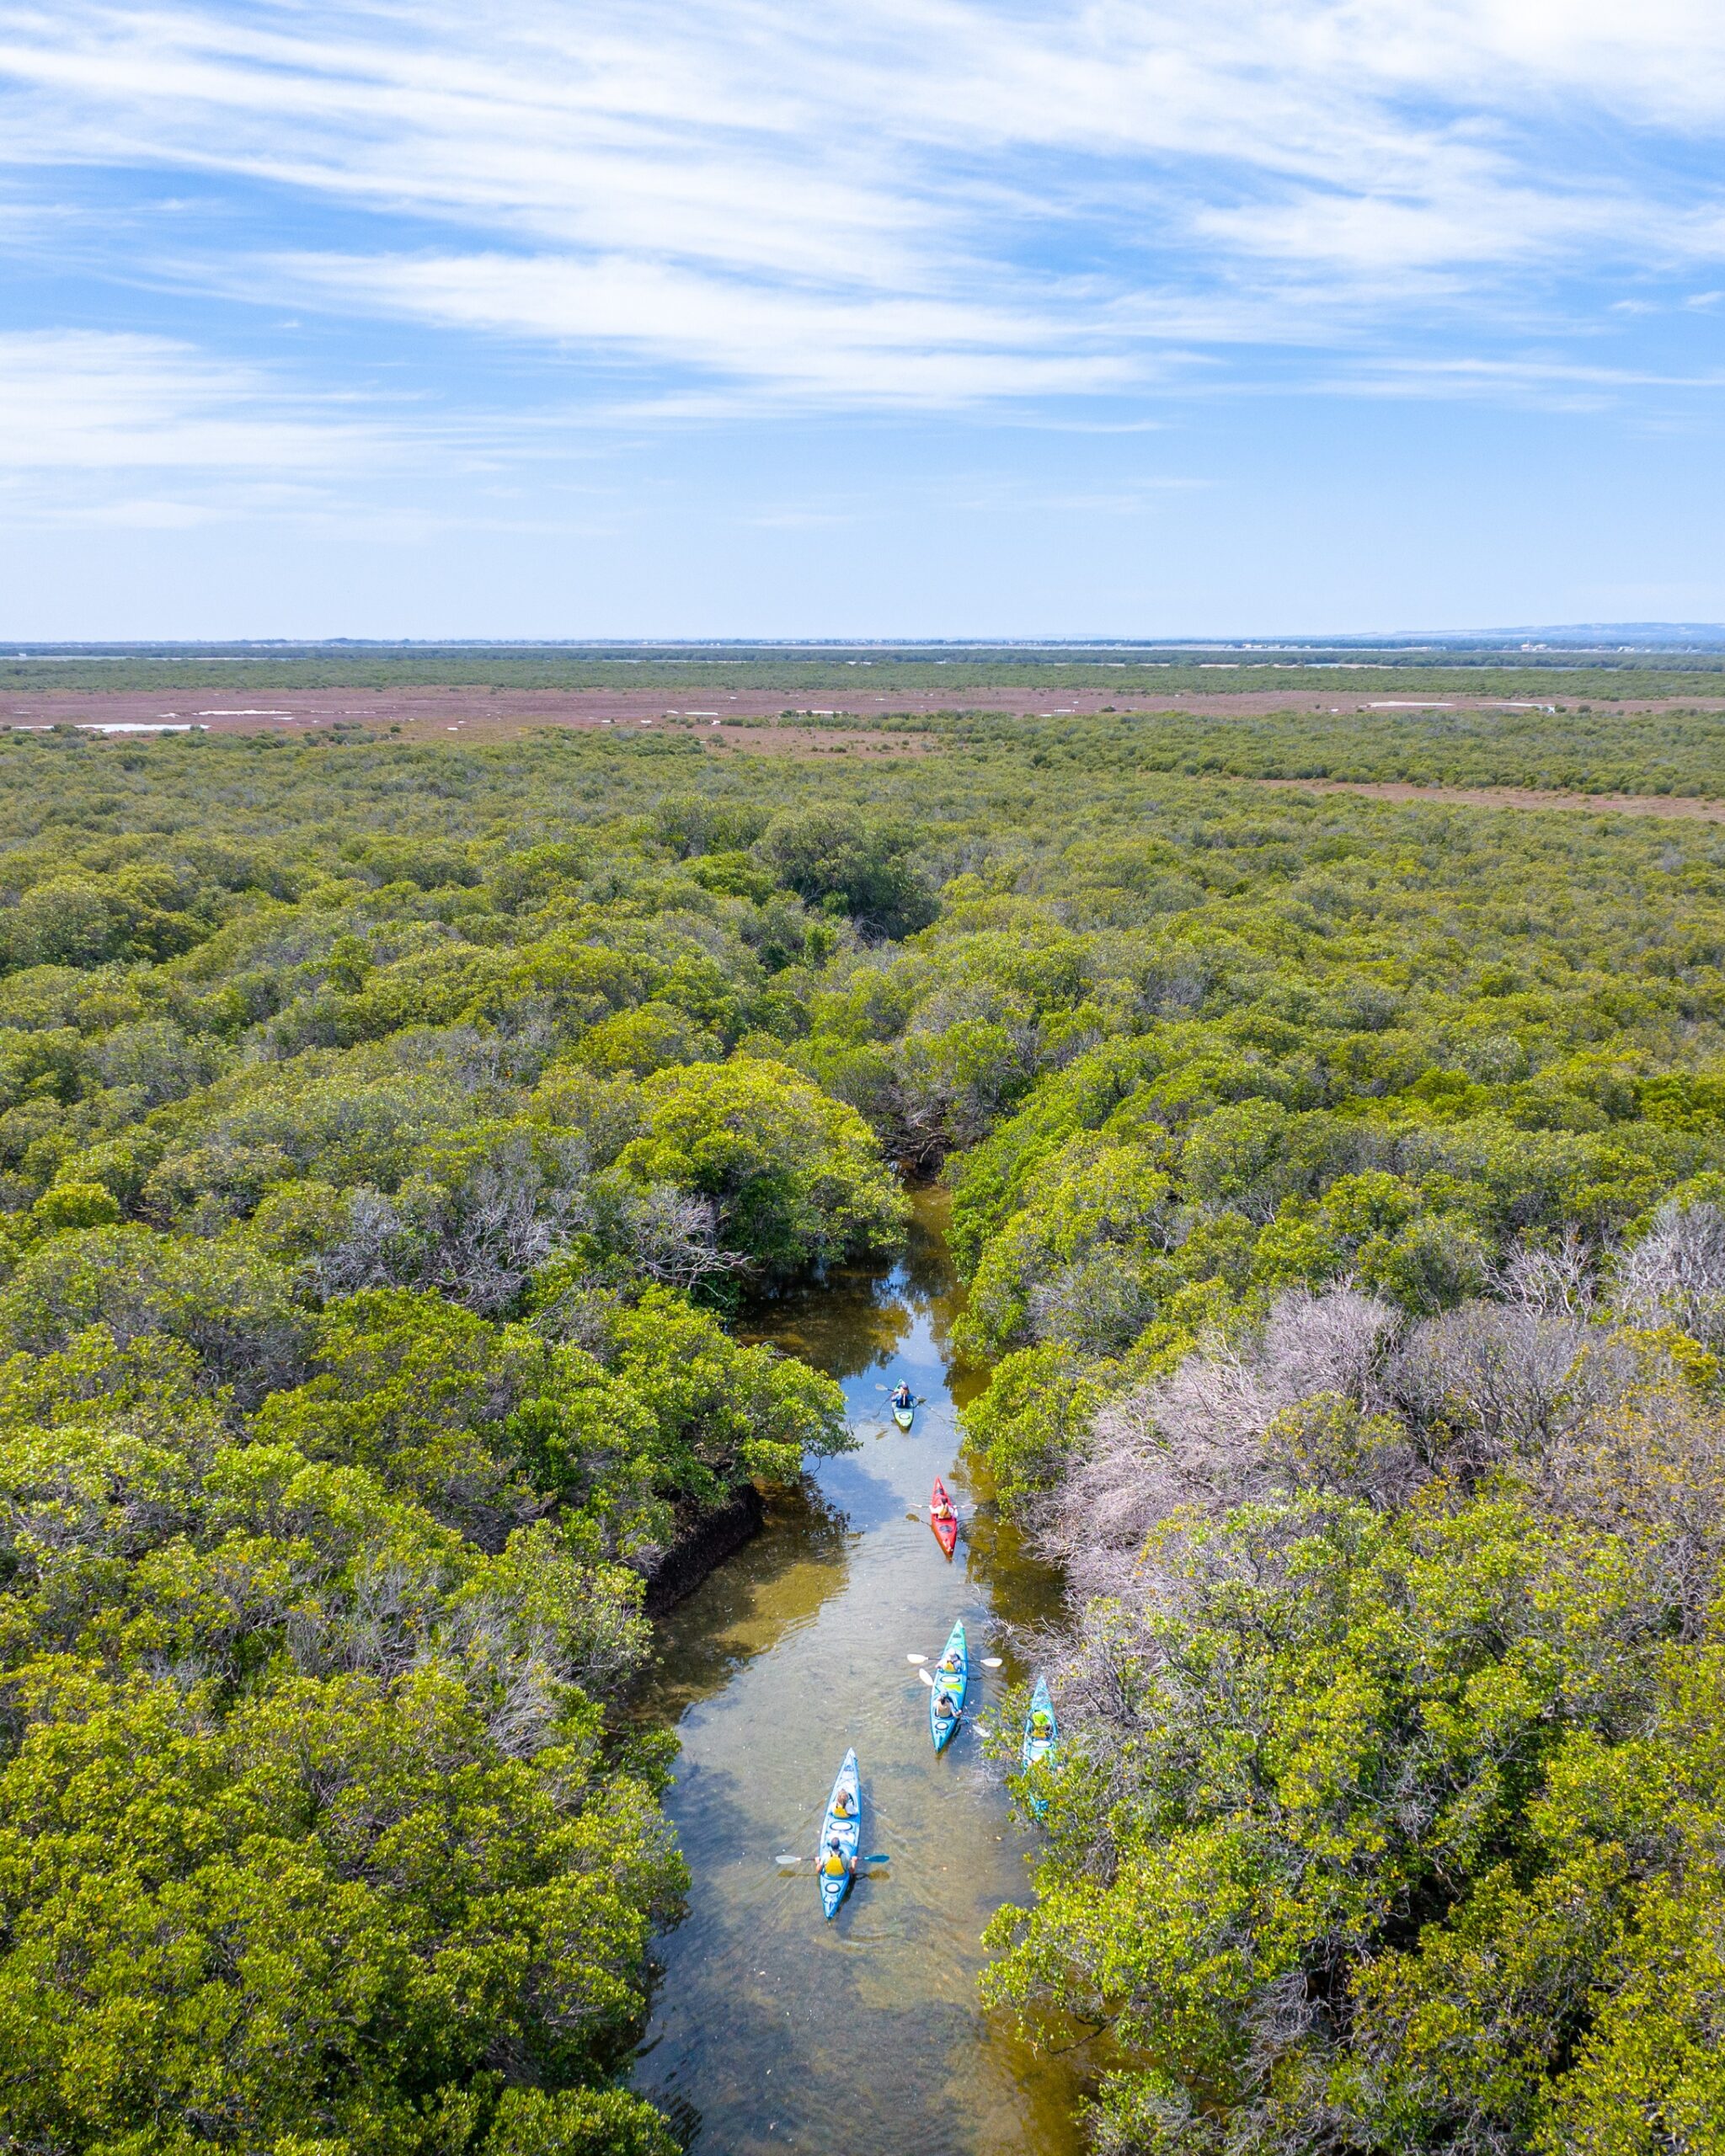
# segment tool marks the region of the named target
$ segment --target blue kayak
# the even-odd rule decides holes
[[[835,1916],[850,1887],[853,1876],[852,1867],[859,1850],[861,1814],[859,1775],[854,1749],[847,1751],[835,1782],[824,1821],[817,1851],[817,1866],[825,1915],[829,1920]],[[844,1867],[837,1875],[829,1873],[825,1867],[835,1841]],[[841,1795],[847,1799],[847,1816],[841,1817],[837,1808]]]
[[[1026,1716],[1021,1749],[1021,1770],[1027,1773],[1037,1764],[1053,1759],[1058,1743],[1058,1726],[1045,1678],[1039,1674]],[[1030,1809],[1039,1817],[1047,1808],[1044,1800],[1033,1796],[1028,1800]],[[1039,1716],[1046,1716],[1045,1725],[1039,1723]]]
[[[943,1751],[956,1730],[964,1706],[969,1676],[968,1647],[962,1620],[953,1625],[940,1663],[935,1668],[929,1700],[929,1718],[932,1739],[937,1753]],[[944,1716],[938,1710],[943,1699],[950,1701],[954,1712]],[[955,1665],[950,1670],[945,1666],[950,1660]]]

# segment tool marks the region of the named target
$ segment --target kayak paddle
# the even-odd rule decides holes
[[[806,1861],[820,1861],[819,1856],[788,1853],[778,1855],[775,1860],[776,1865],[782,1868],[795,1867]],[[878,1852],[856,1860],[858,1865],[882,1864],[891,1861],[888,1853]]]

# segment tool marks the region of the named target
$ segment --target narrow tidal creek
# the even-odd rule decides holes
[[[663,1975],[634,2079],[699,2156],[801,2149],[810,2156],[1074,2156],[1079,2082],[1070,2065],[1034,2055],[976,2002],[981,1928],[1000,1903],[1028,1899],[1029,1834],[1012,1820],[997,1767],[984,1761],[975,1722],[991,1725],[1003,1684],[1024,1678],[1008,1629],[1053,1616],[1059,1577],[1025,1553],[960,1455],[953,1410],[967,1388],[948,1362],[948,1335],[960,1304],[943,1237],[941,1195],[921,1193],[906,1261],[888,1273],[847,1273],[769,1305],[756,1316],[761,1332],[841,1380],[861,1450],[819,1465],[804,1493],[776,1496],[764,1530],[659,1625],[660,1662],[641,1700],[645,1717],[675,1728],[682,1748],[668,1806],[695,1876],[687,1918],[660,1946]],[[787,1876],[774,1862],[782,1851],[812,1855],[834,1774],[847,1746],[857,1748],[863,1789],[862,1850],[887,1852],[890,1865],[858,1881],[835,1921],[824,1923],[811,1863]],[[968,1725],[939,1758],[929,1743],[925,1690],[906,1654],[937,1655],[954,1618],[964,1617],[974,1659]],[[950,1565],[926,1522],[935,1475],[943,1475],[966,1521]],[[924,1401],[909,1435],[893,1426],[886,1394],[901,1374]],[[975,1667],[989,1653],[1006,1656],[1000,1671]]]

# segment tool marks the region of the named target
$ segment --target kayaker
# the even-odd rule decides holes
[[[1033,1737],[1039,1740],[1047,1740],[1052,1735],[1052,1724],[1050,1714],[1045,1710],[1038,1708],[1031,1715],[1031,1727]]]
[[[934,1705],[934,1710],[937,1719],[943,1722],[956,1720],[958,1710],[950,1694],[943,1689],[937,1692]]]
[[[852,1806],[850,1795],[847,1790],[840,1790],[834,1797],[831,1806],[833,1816],[841,1819],[848,1819],[852,1815]]]
[[[830,1840],[826,1854],[823,1861],[822,1869],[826,1876],[835,1878],[842,1877],[847,1870],[855,1871],[855,1864],[846,1860],[840,1840],[836,1836]]]
[[[937,1521],[945,1521],[954,1520],[957,1517],[955,1508],[948,1496],[932,1508],[932,1518]]]
[[[891,1396],[891,1403],[895,1410],[904,1410],[911,1408],[914,1403],[914,1398],[907,1382],[901,1380]]]
[[[955,1676],[959,1673],[959,1661],[955,1652],[949,1651],[943,1657],[939,1668],[943,1675]]]

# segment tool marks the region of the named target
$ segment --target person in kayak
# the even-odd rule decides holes
[[[934,1704],[934,1712],[937,1720],[943,1722],[954,1721],[958,1717],[958,1710],[950,1693],[943,1689],[937,1691]]]
[[[841,1878],[848,1871],[854,1873],[857,1868],[855,1860],[846,1860],[839,1838],[836,1836],[830,1838],[826,1854],[822,1863],[822,1870],[825,1876],[831,1878]]]
[[[956,1521],[956,1510],[949,1497],[943,1497],[942,1502],[932,1508],[931,1518],[936,1522]],[[956,1662],[949,1657],[947,1666],[956,1669]]]
[[[831,1810],[834,1817],[841,1819],[848,1819],[852,1816],[850,1794],[848,1790],[841,1789],[833,1798]]]
[[[895,1411],[909,1410],[914,1405],[914,1397],[907,1382],[901,1380],[891,1396],[891,1405]]]
[[[1045,1741],[1050,1738],[1052,1734],[1052,1725],[1051,1717],[1048,1710],[1039,1708],[1033,1711],[1031,1716],[1031,1729],[1033,1740]]]

